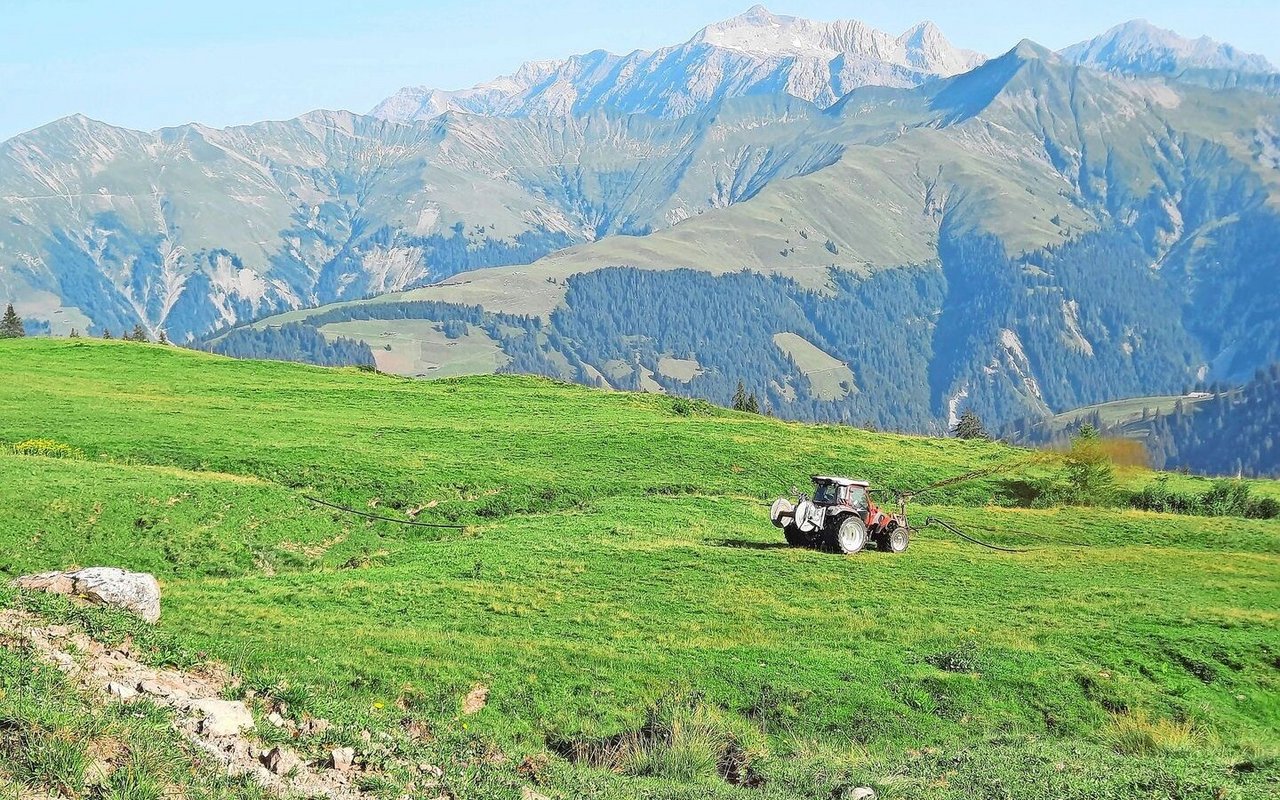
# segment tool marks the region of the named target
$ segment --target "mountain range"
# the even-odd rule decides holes
[[[952,46],[930,22],[893,36],[856,22],[822,23],[776,15],[757,7],[672,47],[621,56],[600,52],[526,65],[510,76],[463,91],[401,89],[367,115],[322,111],[295,119],[218,130],[196,125],[142,133],[72,116],[0,144],[0,290],[39,331],[144,328],[235,353],[297,356],[298,327],[317,341],[361,342],[378,366],[416,376],[510,369],[609,386],[677,392],[726,402],[740,380],[779,415],[937,430],[964,407],[1001,421],[1137,394],[1179,391],[1196,381],[1235,379],[1279,358],[1280,87],[1266,59],[1132,22],[1055,54],[1027,40],[992,60]]]

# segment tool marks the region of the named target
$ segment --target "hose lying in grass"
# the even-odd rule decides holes
[[[304,499],[317,504],[370,519],[390,522],[404,525],[433,528],[439,528],[459,530],[465,530],[467,526],[463,525],[436,523],[426,523],[399,519],[372,514],[348,507],[328,502],[309,496],[304,496]]]
[[[952,525],[940,519],[933,517],[927,517],[924,524],[920,529],[931,526],[935,524],[968,541],[986,548],[998,551],[1012,553],[1025,553],[1030,551],[1026,549],[1018,549],[1002,547],[979,540],[964,533]]]

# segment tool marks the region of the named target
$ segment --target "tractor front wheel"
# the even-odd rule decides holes
[[[867,543],[868,535],[865,523],[859,518],[855,516],[850,516],[828,532],[828,544],[833,551],[848,555],[854,554],[862,550]]]
[[[903,527],[897,527],[882,536],[880,542],[880,548],[885,551],[895,553],[902,553],[908,548],[909,542],[909,532],[907,528]]]

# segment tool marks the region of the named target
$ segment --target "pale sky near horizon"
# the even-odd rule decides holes
[[[195,122],[218,126],[289,118],[316,108],[366,110],[404,85],[463,88],[510,72],[522,62],[602,49],[620,53],[683,42],[701,27],[745,11],[753,0],[703,0],[679,3],[639,0],[535,2],[531,0],[253,0],[191,3],[151,0],[0,0],[0,140],[70,114],[81,113],[108,123],[147,130]],[[1130,19],[1143,18],[1188,37],[1207,35],[1280,63],[1280,3],[1275,0],[1165,0],[1024,0],[929,0],[775,0],[765,3],[773,12],[824,20],[855,18],[896,35],[920,20],[933,19],[954,44],[995,55],[1027,37],[1056,50]]]

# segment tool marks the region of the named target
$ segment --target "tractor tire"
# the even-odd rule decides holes
[[[849,555],[857,553],[864,548],[868,540],[868,532],[865,524],[859,517],[850,515],[828,531],[827,542],[829,548],[834,552]]]
[[[794,507],[788,499],[784,498],[778,498],[772,505],[770,511],[770,519],[773,525],[780,528],[786,528],[791,525],[794,515]]]
[[[879,546],[882,551],[897,553],[902,553],[908,548],[909,542],[909,530],[904,527],[895,527],[894,529],[882,535],[880,539]]]
[[[783,529],[785,539],[788,544],[795,547],[810,547],[813,543],[812,535],[801,532],[794,524],[788,524]]]

